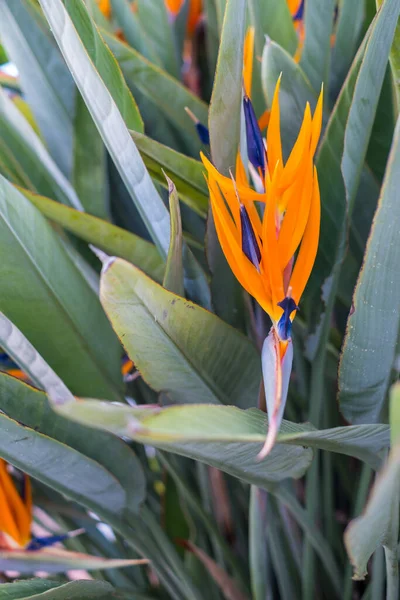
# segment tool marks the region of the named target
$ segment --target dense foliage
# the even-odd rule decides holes
[[[0,579],[0,599],[129,598],[137,600],[399,599],[400,412],[399,357],[400,293],[400,0],[0,0]]]

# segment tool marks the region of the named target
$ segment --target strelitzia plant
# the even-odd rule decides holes
[[[292,324],[314,263],[318,247],[320,220],[320,198],[317,172],[313,161],[321,130],[323,97],[321,92],[313,117],[309,105],[305,107],[303,122],[296,142],[286,162],[283,162],[280,126],[279,93],[280,78],[276,85],[265,142],[263,139],[248,94],[244,96],[244,112],[246,124],[248,159],[264,191],[257,191],[250,186],[239,152],[237,161],[236,178],[222,176],[203,154],[202,159],[206,168],[212,211],[219,240],[227,261],[241,284],[271,318],[272,328],[263,345],[262,359],[267,408],[269,417],[268,436],[258,458],[264,458],[273,447],[283,416],[292,365],[293,351],[291,338]],[[252,77],[248,76],[245,88],[249,89]]]
[[[398,376],[400,265],[399,243],[400,123],[398,0],[70,0],[0,0],[0,597],[196,600],[350,600],[354,598],[398,600],[399,485]]]

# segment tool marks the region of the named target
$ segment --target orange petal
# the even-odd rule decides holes
[[[277,164],[279,164],[281,170],[283,165],[282,156],[282,150],[280,130],[280,117],[279,96],[279,92],[281,80],[281,75],[276,84],[270,115],[267,133],[267,146],[268,166],[271,176],[274,172]]]
[[[323,86],[322,86],[318,101],[314,113],[312,123],[312,134],[311,143],[310,147],[311,155],[314,156],[319,139],[321,131],[322,124],[323,106]]]
[[[308,102],[307,102],[303,117],[303,121],[296,141],[286,163],[279,181],[279,190],[282,191],[289,187],[293,182],[297,176],[303,159],[305,155],[308,155],[310,146],[310,140],[312,129],[312,122],[310,106]]]
[[[251,98],[252,83],[253,65],[254,51],[254,47],[255,27],[249,27],[246,34],[245,38],[244,47],[244,56],[243,77],[244,87],[246,95]]]
[[[292,289],[293,300],[298,304],[312,270],[317,252],[319,239],[320,223],[320,196],[317,171],[314,166],[313,189],[312,200],[309,217],[290,282]]]
[[[291,15],[294,16],[298,11],[302,0],[287,0],[287,2]]]
[[[6,533],[22,546],[26,543],[26,531],[30,532],[31,524],[31,513],[28,507],[24,505],[22,500],[16,489],[12,478],[8,472],[5,461],[0,460],[0,531]]]
[[[261,131],[264,131],[267,127],[269,123],[270,117],[270,110],[268,109],[267,108],[258,120],[258,124]]]

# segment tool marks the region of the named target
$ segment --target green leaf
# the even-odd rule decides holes
[[[400,480],[400,447],[395,447],[391,453],[387,465],[378,477],[373,487],[363,515],[352,521],[345,531],[344,538],[346,549],[354,569],[354,579],[364,579],[367,572],[367,563],[374,552],[382,545],[385,550],[388,574],[398,574],[397,553],[399,526]],[[388,598],[397,598],[399,594],[386,596]]]
[[[87,25],[89,17],[81,0],[67,3],[74,19],[73,23],[60,0],[41,0],[42,7],[76,82],[120,174],[146,225],[152,238],[165,258],[167,254],[169,245],[169,215],[148,174],[138,151],[126,127],[135,128],[135,124],[118,110],[118,107],[106,86],[110,86],[110,81],[102,79],[100,72],[96,70],[74,26],[75,23],[81,28],[86,24],[94,36],[95,27],[91,22]],[[107,54],[110,63],[114,65],[118,82],[124,87],[123,79],[110,54]],[[119,88],[111,87],[115,96],[119,92]],[[126,103],[121,96],[120,104],[126,107]],[[104,52],[109,50],[101,43]],[[97,33],[96,40],[100,40]]]
[[[154,54],[160,58],[161,64],[166,71],[174,77],[179,78],[179,71],[177,58],[177,54],[174,42],[172,29],[169,22],[167,9],[164,0],[152,0],[152,3],[147,0],[137,0],[136,5],[138,21],[142,30],[146,33],[147,39],[153,48]]]
[[[40,579],[20,581],[2,584],[0,588],[0,600],[92,600],[108,600],[114,596],[114,589],[110,584],[104,581],[74,581],[62,584],[60,582]]]
[[[149,561],[142,559],[110,559],[93,556],[76,552],[56,550],[53,550],[33,552],[20,550],[4,551],[0,550],[0,568],[4,571],[17,571],[21,573],[34,573],[40,570],[43,570],[49,573],[64,573],[67,571],[75,569],[91,570],[108,569],[126,567],[146,563]],[[69,598],[73,598],[68,590],[68,596],[63,596]],[[80,594],[85,591],[80,590]],[[78,599],[82,599],[81,594]]]
[[[37,209],[18,191],[0,175],[0,254],[3,258],[0,265],[0,277],[2,281],[2,293],[0,299],[0,310],[17,326],[73,392],[84,395],[92,395],[97,391],[105,398],[117,400],[121,398],[122,382],[120,371],[120,347],[96,296],[71,261],[54,231]]]
[[[90,114],[79,92],[76,98],[76,106],[74,124],[74,150],[73,157],[74,163],[72,176],[74,187],[86,212],[103,219],[109,219],[109,193],[107,175],[106,153],[104,145]]]
[[[300,61],[301,66],[307,75],[315,91],[319,92],[322,83],[328,84],[329,78],[331,47],[331,36],[333,29],[334,13],[336,5],[336,0],[308,0],[305,4],[305,15],[304,19],[305,29],[305,38]]]
[[[149,137],[142,134],[131,131],[131,134],[146,166],[149,171],[152,178],[165,187],[167,187],[165,178],[163,174],[163,169],[168,176],[172,178],[176,186],[180,199],[198,214],[203,217],[206,217],[208,208],[208,190],[204,175],[204,169],[202,163],[157,142]]]
[[[0,5],[0,35],[12,60],[17,66],[22,89],[33,112],[52,156],[65,175],[69,178],[72,170],[73,124],[75,105],[76,87],[58,49],[51,38],[45,21],[32,0],[4,0]]]
[[[397,381],[392,387],[390,391],[390,417],[391,439],[391,445],[392,447],[400,443],[400,385]]]
[[[68,496],[88,507],[96,513],[100,512],[107,521],[121,511],[136,513],[145,497],[145,479],[139,462],[132,450],[118,438],[107,433],[98,431],[93,436],[93,431],[84,426],[74,423],[54,412],[49,405],[46,394],[33,388],[10,376],[0,373],[0,409],[11,419],[25,426],[20,425],[22,433],[40,434],[45,441],[39,448],[45,449],[47,444],[55,444],[65,455],[65,466],[56,464],[49,470],[55,481],[46,480],[47,470],[48,454],[43,456],[36,466],[36,470],[29,473],[61,493],[68,488]],[[91,482],[82,475],[82,480],[75,489],[75,476],[70,463],[74,457],[82,458],[82,466],[88,461],[96,469],[102,469],[106,474],[103,478],[112,478],[112,487],[106,487],[99,497],[91,493],[91,486],[96,485],[95,479]],[[19,466],[28,473],[29,455],[25,456],[21,449]],[[110,494],[119,494],[119,499],[115,505],[105,499]],[[85,501],[77,494],[82,488],[87,490]],[[58,484],[57,471],[59,466],[61,470],[60,478],[61,484]],[[18,444],[14,444],[12,450],[17,457]],[[35,465],[32,459],[32,470]],[[13,424],[13,432],[17,431]],[[68,458],[70,450],[72,458]]]
[[[392,70],[395,92],[397,100],[397,107],[400,111],[400,23],[398,22],[396,26],[396,29],[392,46],[389,57],[390,65]],[[375,0],[378,7],[382,5],[383,0]]]
[[[224,18],[213,90],[210,104],[209,123],[211,152],[213,161],[218,170],[225,174],[236,164],[236,157],[239,146],[242,92],[243,50],[246,20],[245,16],[246,2],[242,0],[227,0]]]
[[[256,51],[261,55],[265,39],[264,36],[267,35],[280,46],[292,55],[296,52],[298,41],[297,35],[293,25],[292,17],[289,10],[287,2],[280,0],[249,0],[251,23],[255,28],[256,32]]]
[[[64,414],[80,422],[111,431],[117,434],[202,461],[225,470],[222,452],[227,462],[225,466],[233,464],[227,455],[238,455],[239,462],[241,450],[250,470],[253,463],[267,465],[270,454],[264,461],[256,462],[256,456],[266,438],[268,420],[265,413],[257,409],[242,410],[232,406],[198,405],[188,405],[168,407],[163,409],[140,407],[136,408],[119,406],[94,400],[88,400],[77,403],[68,403],[59,408]],[[315,448],[352,456],[371,464],[375,469],[381,465],[380,453],[389,447],[390,428],[385,425],[364,425],[318,430],[309,424],[297,424],[283,420],[275,448],[282,451],[284,445]],[[280,476],[276,473],[266,476],[267,479],[278,480],[292,475]],[[258,485],[257,481],[245,479],[250,482]]]
[[[255,405],[260,381],[260,361],[253,345],[241,334],[207,311],[165,290],[147,277],[135,267],[120,259],[110,259],[103,267],[100,296],[104,309],[130,357],[134,362],[148,384],[156,390],[168,392],[175,402],[220,402],[244,406]]]
[[[146,100],[157,107],[169,122],[173,124],[188,145],[192,155],[197,157],[201,147],[196,130],[185,112],[185,107],[189,108],[204,125],[208,122],[208,106],[179,82],[157,66],[146,59],[138,52],[114,36],[102,30],[102,36],[114,55],[120,66],[128,84],[131,88],[136,88],[145,96]]]
[[[184,296],[183,272],[182,251],[182,226],[178,195],[173,181],[166,176],[166,178],[169,188],[169,199],[171,226],[170,246],[167,258],[164,278],[163,283],[164,288],[180,296]]]
[[[400,275],[398,267],[400,259],[396,223],[400,216],[399,204],[397,201],[400,182],[400,121],[398,121],[379,202],[366,252],[363,268],[360,274],[353,300],[355,311],[349,318],[339,372],[339,398],[341,411],[348,421],[356,423],[378,422],[383,404],[394,358],[400,322],[399,314],[393,307],[393,301],[400,293]]]
[[[336,29],[334,46],[332,52],[330,79],[329,83],[331,95],[335,99],[338,95],[348,72],[356,52],[361,32],[364,16],[364,3],[351,0],[342,0],[339,10],[338,22]]]
[[[213,405],[184,405],[155,410],[144,408],[119,407],[93,400],[87,400],[79,403],[71,403],[60,408],[64,415],[75,420],[119,433],[139,442],[204,462],[245,481],[267,489],[270,484],[289,477],[301,477],[312,461],[312,451],[301,447],[308,434],[303,435],[298,445],[276,445],[268,456],[261,463],[255,459],[265,440],[266,430],[266,414],[254,409],[244,411],[231,406],[221,407]],[[305,428],[283,421],[281,433],[293,430]],[[347,447],[340,443],[336,446],[342,449]]]
[[[198,593],[191,583],[171,544],[167,540],[163,531],[145,507],[140,507],[145,495],[145,480],[140,464],[131,449],[119,439],[104,432],[97,431],[95,436],[90,430],[62,417],[50,409],[45,395],[14,378],[6,375],[0,375],[0,406],[10,417],[47,436],[54,437],[84,456],[83,461],[87,457],[97,465],[102,465],[106,473],[112,474],[112,486],[107,491],[114,493],[121,488],[125,491],[125,502],[122,513],[118,512],[121,503],[110,502],[104,507],[102,503],[103,496],[92,495],[83,500],[76,491],[82,489],[75,486],[75,480],[69,478],[75,472],[65,463],[68,473],[63,480],[68,491],[66,495],[71,499],[81,503],[114,528],[129,545],[142,555],[149,558],[161,581],[173,598],[185,600],[200,600]],[[43,469],[43,473],[34,475],[41,481],[51,485],[47,478],[49,459],[48,448],[42,447],[46,452],[35,464]],[[21,451],[21,468],[29,473],[26,461],[27,456]],[[23,438],[27,428],[21,426],[15,439]],[[93,482],[85,481],[86,475],[82,475],[81,485],[93,486]],[[19,444],[11,444],[16,452]],[[52,489],[60,491],[55,484]],[[179,572],[179,579],[174,575]]]
[[[11,155],[13,162],[22,171],[25,182],[32,190],[46,195],[62,203],[81,209],[82,205],[70,183],[60,171],[47,151],[42,142],[24,117],[4,91],[0,89],[0,139],[5,148]]]
[[[138,236],[98,218],[62,205],[46,198],[32,193],[27,190],[19,189],[27,199],[39,209],[44,216],[57,223],[75,235],[112,255],[120,257],[134,264],[158,282],[162,282],[164,271],[164,264],[159,253],[154,245]]]

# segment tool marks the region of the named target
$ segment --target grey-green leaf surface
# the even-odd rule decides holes
[[[261,54],[264,41],[264,36],[267,35],[280,46],[292,55],[295,53],[298,44],[298,40],[297,36],[287,2],[283,2],[280,0],[249,0],[249,6],[251,18],[251,24],[255,27],[256,33],[256,49],[258,45],[258,52]]]
[[[333,98],[335,99],[339,93],[356,52],[364,17],[364,2],[354,2],[354,0],[343,0],[340,6],[337,28],[336,29],[334,46],[332,52],[332,57],[330,75],[330,91]]]
[[[0,277],[2,281],[0,300],[0,309],[23,333],[70,389],[74,393],[92,395],[96,389],[105,398],[116,400],[121,398],[122,386],[120,371],[120,346],[108,323],[97,297],[70,259],[53,229],[35,207],[5,179],[0,176],[0,254],[2,258],[0,266]]]
[[[162,171],[164,170],[167,175],[172,178],[177,189],[180,199],[202,217],[206,217],[208,208],[208,190],[204,175],[204,169],[202,163],[176,151],[142,134],[132,131],[131,134],[140,152],[144,162],[153,179],[165,187],[167,187],[166,180]]]
[[[37,578],[38,579],[25,580],[2,584],[0,588],[0,600],[108,600],[114,597],[114,588],[108,583],[104,581],[86,581],[84,580],[65,583]]]
[[[169,245],[169,217],[168,212],[154,186],[127,127],[135,128],[125,116],[125,120],[104,81],[92,62],[74,25],[79,25],[82,15],[89,19],[86,9],[81,0],[68,3],[74,24],[60,0],[41,0],[41,5],[68,65],[110,154],[155,243],[165,258],[167,254]],[[94,24],[89,22],[89,27],[94,31]],[[110,54],[107,59],[113,60]]]
[[[400,111],[400,23],[398,21],[389,58],[390,64],[392,70],[393,80],[397,102],[397,107]],[[376,0],[377,6],[381,5],[383,0]]]
[[[74,187],[85,210],[90,214],[105,219],[109,219],[109,194],[107,174],[106,153],[104,145],[91,116],[80,94],[77,92],[74,123],[73,167],[72,178]]]
[[[362,169],[362,164],[365,157],[383,82],[385,74],[385,70],[400,13],[400,3],[396,0],[387,0],[379,10],[374,29],[367,44],[364,56],[356,83],[345,130],[344,150],[341,162],[341,168],[346,190],[346,198],[351,210],[351,205],[358,187]]]
[[[88,400],[77,403],[71,403],[61,407],[63,414],[83,423],[104,429],[173,452],[206,462],[224,470],[224,458],[231,467],[243,460],[253,473],[252,463],[257,463],[256,457],[264,442],[268,426],[266,414],[256,409],[242,410],[232,406],[220,406],[203,404],[166,407],[162,409],[141,407],[137,408],[115,406],[94,400]],[[309,424],[296,424],[284,420],[274,449],[281,450],[287,446],[301,448],[305,447],[321,449],[353,456],[377,466],[381,465],[380,454],[389,447],[390,439],[389,426],[380,425],[343,427],[318,431]],[[266,475],[266,479],[275,480],[295,475],[287,474],[280,476],[277,472]],[[270,454],[262,464],[269,465]],[[258,485],[257,480],[249,481]]]
[[[98,218],[62,205],[53,201],[20,188],[21,192],[27,197],[29,201],[37,207],[44,216],[60,225],[78,237],[99,248],[111,255],[120,257],[134,264],[158,282],[162,282],[165,266],[163,261],[157,249],[153,244],[126,230]]]
[[[96,512],[104,510],[104,519],[110,519],[112,514],[117,514],[119,510],[137,512],[145,496],[145,480],[140,464],[132,450],[116,437],[104,432],[97,431],[95,436],[88,428],[64,418],[51,409],[45,393],[39,391],[11,376],[0,374],[0,408],[9,418],[25,425],[20,427],[22,431],[31,431],[40,434],[49,444],[56,440],[66,455],[70,449],[74,456],[82,457],[82,465],[88,459],[90,463],[102,468],[112,479],[113,484],[120,497],[115,506],[111,503],[102,505],[102,497],[88,496],[84,502],[74,495],[85,483],[84,479],[76,489],[74,488],[75,476],[73,471],[65,476],[65,486],[69,488],[69,496]],[[37,472],[31,474],[44,482],[49,456],[37,465]],[[25,456],[21,453],[21,469],[26,470]],[[51,486],[58,491],[63,491],[56,484]],[[16,452],[18,444],[14,444]],[[67,463],[66,470],[70,468]],[[66,463],[70,460],[66,457]]]
[[[52,40],[45,21],[32,0],[3,0],[0,4],[0,35],[10,57],[17,67],[22,89],[33,112],[52,156],[65,175],[69,178],[72,170],[73,122],[75,106],[76,87],[58,49]]]
[[[30,125],[5,92],[0,87],[0,137],[13,157],[14,162],[22,169],[24,176],[29,182],[32,189],[49,196],[63,203],[79,209],[83,207],[72,186],[56,165],[41,141]]]
[[[210,106],[209,119],[210,142],[212,158],[215,165],[221,172],[227,174],[229,169],[234,167],[239,146],[242,91],[243,49],[246,21],[245,16],[246,4],[245,0],[227,0],[221,36],[216,72]]]
[[[353,300],[355,311],[349,318],[339,373],[339,398],[341,410],[346,419],[353,423],[378,422],[385,397],[394,358],[400,319],[397,309],[393,302],[400,294],[400,258],[397,223],[400,218],[400,210],[398,200],[398,191],[400,183],[400,121],[398,121],[379,202],[367,247],[363,268],[359,277]]]
[[[177,51],[174,41],[172,28],[169,22],[167,8],[164,0],[152,0],[152,3],[147,0],[137,0],[136,5],[136,13],[141,29],[145,31],[148,41],[153,49],[155,55],[159,57],[162,66],[168,73],[179,79],[179,72]]]
[[[207,124],[208,116],[208,106],[177,80],[145,58],[138,52],[114,36],[102,31],[102,35],[113,53],[121,68],[127,82],[131,87],[135,87],[153,104],[159,108],[161,112],[177,129],[189,146],[193,156],[198,156],[201,146],[197,133],[185,111],[186,106],[194,113],[203,124]]]
[[[336,5],[336,0],[308,0],[305,4],[305,15],[304,19],[305,29],[305,36],[304,45],[302,50],[300,63],[316,92],[320,90],[322,83],[328,85],[331,49],[331,36],[333,28],[334,12]]]
[[[159,575],[160,579],[173,598],[189,600],[200,600],[200,597],[184,571],[183,566],[176,555],[174,548],[166,539],[163,530],[142,505],[145,493],[145,479],[139,462],[130,448],[115,436],[99,431],[94,436],[92,431],[60,416],[49,407],[45,394],[34,389],[15,378],[0,374],[0,407],[10,417],[51,438],[57,437],[58,442],[71,448],[84,458],[89,458],[97,465],[101,465],[107,474],[112,474],[114,492],[122,487],[126,496],[114,504],[110,502],[104,507],[101,501],[103,496],[88,496],[84,499],[77,494],[80,487],[75,488],[73,479],[68,479],[68,475],[74,476],[70,470],[64,479],[65,486],[69,488],[66,495],[73,500],[82,504],[112,526],[126,541],[132,547],[142,555],[151,559],[153,567]],[[36,467],[43,465],[43,473],[36,473],[37,478],[46,483],[47,469],[51,455],[46,452],[41,461],[36,463]],[[17,439],[23,438],[26,427],[19,426]],[[21,469],[28,471],[23,454],[20,465]],[[175,578],[174,572],[181,572],[179,580]],[[117,512],[122,503],[122,512]],[[61,491],[55,484],[54,490]],[[14,444],[15,452],[19,444]],[[84,480],[80,485],[86,485]]]
[[[394,562],[389,567],[397,569],[397,555],[399,520],[400,484],[400,449],[397,445],[391,452],[387,465],[376,480],[364,512],[361,516],[351,522],[347,528],[344,535],[345,544],[350,560],[354,568],[354,579],[364,579],[367,572],[367,565],[371,556],[380,545],[385,547],[387,561],[389,556],[393,554]],[[391,598],[397,596],[387,596]]]
[[[81,422],[91,422],[92,426],[123,432],[129,437],[143,443],[207,463],[247,482],[263,487],[270,485],[288,477],[301,477],[312,461],[312,451],[301,446],[290,446],[276,445],[266,459],[258,463],[256,457],[265,439],[266,420],[263,412],[260,419],[254,419],[255,411],[241,411],[233,407],[218,407],[211,405],[178,406],[164,409],[160,412],[147,409],[126,409],[88,400],[75,409],[71,404],[62,408],[63,414]],[[252,443],[240,438],[239,432],[255,428],[257,441]]]
[[[68,401],[75,401],[74,397],[62,381],[35,349],[17,327],[2,313],[0,313],[0,344],[3,350],[7,353],[29,378],[33,383],[47,392],[52,398],[57,403]]]
[[[100,296],[104,308],[114,328],[129,355],[148,384],[158,391],[167,391],[175,402],[219,402],[246,406],[255,405],[260,381],[260,361],[253,345],[241,334],[207,311],[165,290],[132,265],[120,259],[111,259],[103,267]]]
[[[89,571],[94,570],[126,567],[149,562],[144,560],[126,559],[110,559],[74,552],[44,550],[35,552],[19,550],[4,551],[0,550],[0,568],[4,571],[14,571],[31,574],[41,570],[50,573],[64,573],[67,571],[81,569]],[[75,596],[68,595],[68,599]]]
[[[166,176],[167,181],[169,188],[169,200],[171,225],[170,246],[167,258],[164,278],[163,283],[164,288],[180,296],[184,296],[183,268],[182,249],[182,226],[180,209],[179,204],[179,198],[174,184],[172,180]]]

